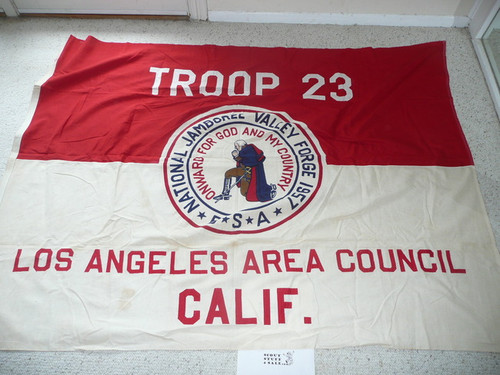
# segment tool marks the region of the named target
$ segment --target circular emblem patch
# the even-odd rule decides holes
[[[318,146],[304,124],[292,120],[287,114],[249,106],[227,106],[208,112],[189,121],[180,127],[165,148],[162,158],[165,186],[171,202],[181,216],[192,225],[216,232],[229,234],[262,232],[277,227],[300,213],[313,199],[321,183],[322,177],[322,157]]]

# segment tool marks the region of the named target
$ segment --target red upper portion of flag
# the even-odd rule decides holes
[[[53,76],[42,85],[39,101],[32,121],[22,138],[19,158],[29,159],[109,162],[113,161],[157,163],[168,140],[178,127],[195,116],[224,105],[249,105],[287,113],[295,120],[306,124],[319,141],[329,164],[348,165],[425,165],[456,166],[471,165],[473,161],[455,112],[449,88],[444,41],[406,47],[349,49],[344,50],[246,47],[205,45],[199,46],[150,44],[106,43],[91,37],[84,41],[71,37],[58,61]],[[171,84],[176,81],[187,81],[186,86]],[[160,75],[150,68],[164,69]]]

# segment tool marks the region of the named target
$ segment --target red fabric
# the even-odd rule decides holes
[[[257,196],[257,180],[255,176],[255,167],[251,170],[252,175],[246,197],[247,200],[253,202],[258,202],[259,200]]]
[[[248,189],[246,197],[247,200],[253,202],[258,202],[259,200],[257,193],[258,179],[256,168],[257,167],[252,167],[251,170],[251,178]],[[252,144],[248,145],[253,148],[258,155],[260,155],[259,160],[260,162],[264,157],[263,152],[257,147]]]
[[[176,128],[195,116],[223,105],[250,105],[288,113],[294,120],[304,122],[318,139],[329,164],[348,165],[426,165],[459,166],[473,164],[472,158],[455,113],[449,88],[445,57],[445,43],[440,42],[404,47],[377,49],[370,48],[337,50],[321,49],[265,48],[205,45],[201,46],[114,43],[101,42],[91,37],[84,41],[71,37],[58,61],[54,74],[42,87],[38,105],[32,121],[22,139],[18,158],[29,159],[110,162],[114,161],[152,163],[158,162],[166,143]],[[200,77],[208,70],[217,70],[224,75],[224,89],[221,96],[204,96],[199,93]],[[177,96],[170,96],[169,86],[174,69],[188,69],[196,74],[196,82],[191,85],[193,96],[187,96],[180,87]],[[332,100],[329,93],[337,87],[327,82],[336,71],[348,75],[352,81],[353,99],[344,102]],[[235,71],[246,71],[251,77],[251,96],[229,96],[227,92],[228,77]],[[256,72],[271,72],[280,78],[279,86],[255,95],[255,76]],[[303,99],[302,95],[315,82],[303,83],[301,78],[312,73],[325,77],[326,83],[314,94],[326,96],[326,100]],[[150,67],[170,68],[170,74],[164,74],[158,95],[151,95],[155,74],[150,72]],[[243,90],[237,83],[236,90]]]

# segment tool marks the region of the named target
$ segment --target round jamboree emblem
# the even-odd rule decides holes
[[[257,233],[272,229],[295,217],[312,201],[322,181],[323,161],[319,146],[304,124],[294,121],[285,113],[245,106],[227,106],[210,111],[183,124],[169,141],[163,153],[162,158],[165,185],[169,198],[179,214],[193,226],[224,234]]]

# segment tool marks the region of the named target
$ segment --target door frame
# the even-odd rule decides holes
[[[14,4],[12,0],[0,0],[0,9],[1,7],[4,11],[6,16],[13,17],[19,16],[19,13],[16,6]]]
[[[500,90],[481,39],[484,35],[488,27],[497,13],[500,9],[500,0],[477,0],[470,14],[471,21],[469,27],[472,42],[485,77],[487,85],[493,100],[497,115],[500,119]]]
[[[208,20],[208,9],[207,0],[185,0],[187,5],[188,15],[191,20]],[[6,16],[17,17],[15,16],[20,16],[20,12],[15,4],[15,0],[0,0],[0,6],[4,11]],[[142,12],[137,12],[137,15],[150,15],[151,13],[146,10]],[[95,13],[103,14],[107,14],[105,12],[101,11]]]

